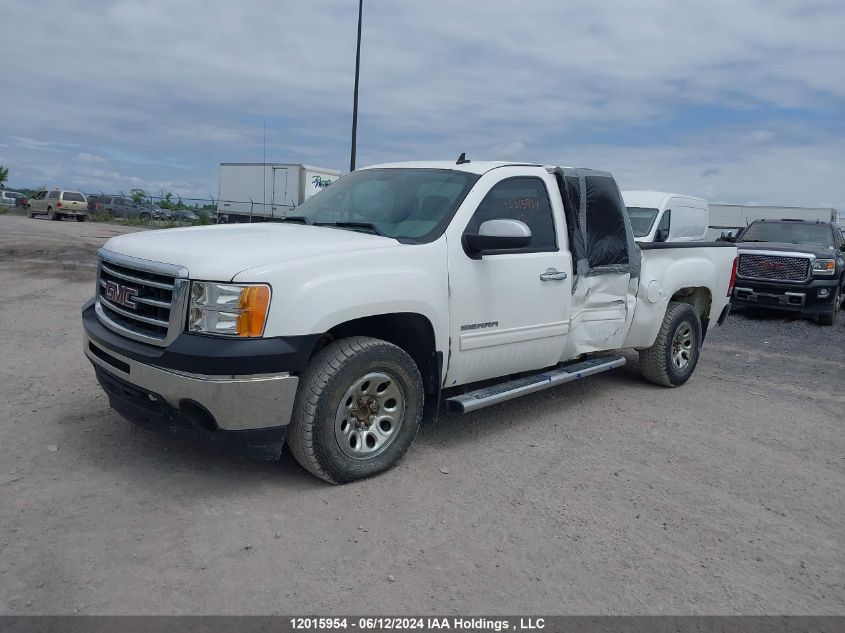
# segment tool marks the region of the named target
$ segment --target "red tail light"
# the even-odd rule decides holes
[[[57,202],[56,206],[57,208],[61,208],[62,206],[62,202],[60,201],[58,202]]]
[[[738,264],[738,255],[734,260],[732,266],[728,289],[727,294],[728,298],[732,296],[734,289],[737,272]]]

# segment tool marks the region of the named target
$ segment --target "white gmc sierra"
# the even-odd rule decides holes
[[[727,316],[736,265],[736,246],[728,242],[636,244],[618,187],[610,174],[584,169],[498,162],[470,162],[462,157],[458,161],[385,164],[349,173],[309,200],[282,222],[149,231],[112,238],[99,253],[96,296],[83,307],[84,349],[113,408],[136,423],[233,445],[259,458],[278,458],[285,442],[303,468],[330,482],[340,483],[372,475],[394,466],[411,445],[424,414],[435,416],[443,399],[449,409],[466,412],[621,366],[626,360],[614,350],[639,349],[641,371],[648,381],[669,387],[684,384],[693,373],[709,323]]]

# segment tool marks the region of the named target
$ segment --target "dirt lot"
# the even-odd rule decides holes
[[[80,305],[93,293],[93,253],[108,237],[130,229],[0,215],[0,529],[0,612],[7,614],[294,613],[611,613],[690,614],[739,613],[844,614],[845,606],[845,321],[828,328],[795,318],[737,315],[711,332],[694,378],[683,388],[668,391],[642,382],[634,363],[609,374],[465,416],[448,415],[424,429],[400,467],[375,479],[341,487],[326,486],[307,474],[286,454],[281,463],[257,463],[134,428],[110,410],[81,351]]]

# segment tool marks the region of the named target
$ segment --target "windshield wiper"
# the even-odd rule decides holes
[[[372,223],[366,222],[344,221],[338,222],[313,222],[313,226],[334,226],[340,228],[344,228],[364,230],[375,235],[384,236],[384,234]]]

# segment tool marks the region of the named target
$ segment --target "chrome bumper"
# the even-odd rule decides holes
[[[200,405],[213,417],[218,427],[225,430],[247,430],[286,426],[290,419],[298,384],[298,377],[285,373],[248,376],[215,376],[184,373],[151,366],[126,357],[98,344],[85,334],[84,339],[84,352],[91,362],[105,371],[129,383],[159,396],[175,409],[181,409],[182,401],[191,401]]]

